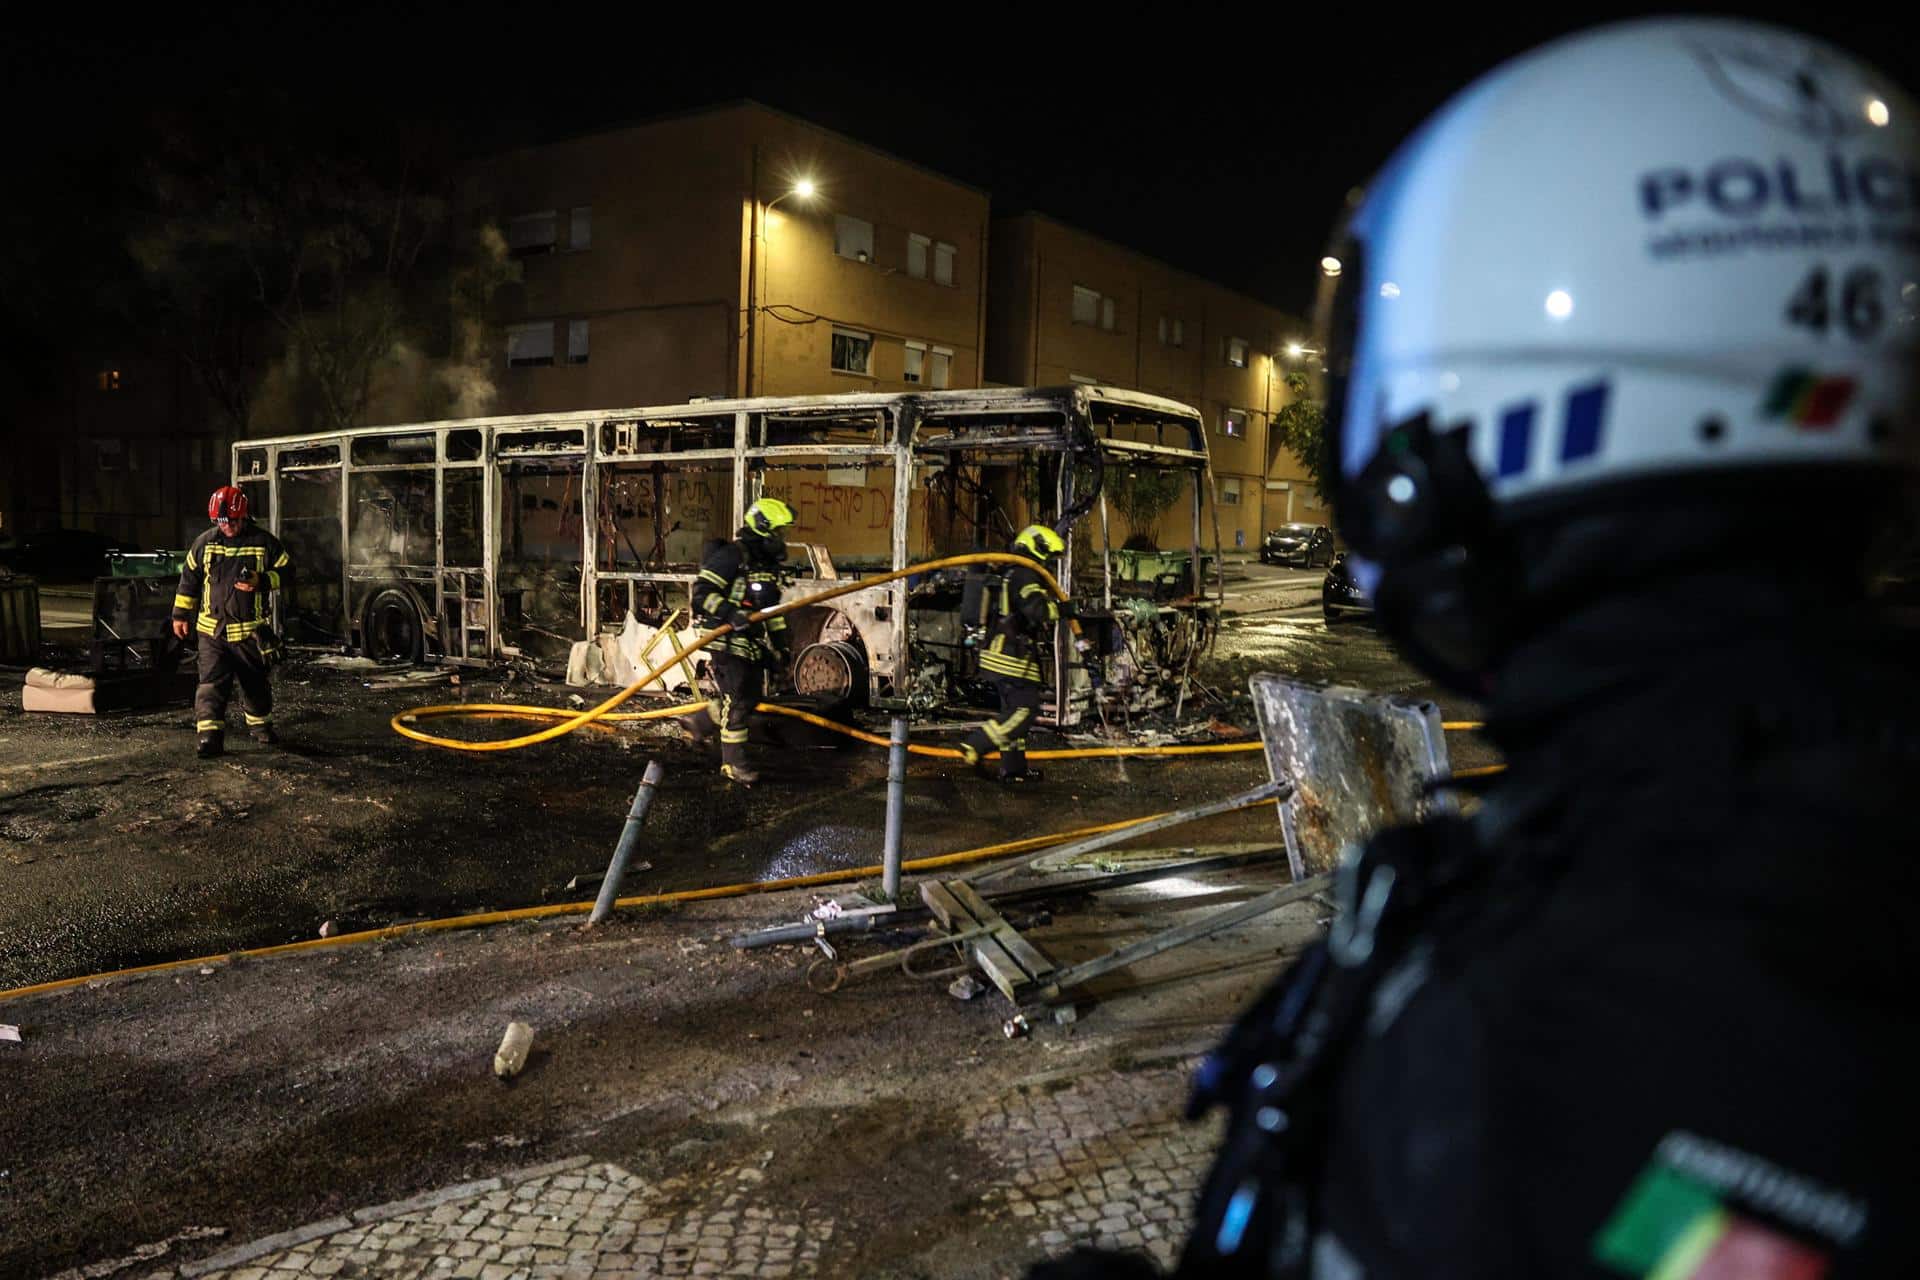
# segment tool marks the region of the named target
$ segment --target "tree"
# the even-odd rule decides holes
[[[1185,488],[1188,473],[1176,470],[1141,467],[1124,471],[1109,468],[1106,478],[1106,492],[1111,503],[1126,523],[1129,533],[1125,546],[1131,549],[1158,550],[1157,533],[1159,520],[1176,502]]]
[[[1275,442],[1292,452],[1312,485],[1319,503],[1325,506],[1329,497],[1329,482],[1336,466],[1327,437],[1323,404],[1312,396],[1313,386],[1307,374],[1295,371],[1284,374],[1284,382],[1291,395],[1290,401],[1274,413],[1272,420],[1272,437]]]
[[[148,166],[149,214],[128,244],[149,289],[156,331],[181,353],[237,432],[250,431],[265,399],[276,431],[313,431],[365,425],[374,414],[403,420],[446,411],[483,412],[490,402],[488,319],[494,292],[519,274],[498,233],[456,236],[450,213],[455,158],[443,139],[428,130],[390,129],[375,146],[332,133],[282,102],[282,110],[249,106],[277,117],[245,142],[209,143],[222,134],[206,120],[167,122]]]

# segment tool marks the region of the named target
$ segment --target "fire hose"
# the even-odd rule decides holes
[[[686,715],[706,708],[706,700],[639,712],[615,713],[614,709],[696,652],[735,629],[725,624],[708,631],[595,707],[580,710],[501,704],[440,704],[397,713],[389,723],[395,732],[412,740],[447,749],[474,752],[516,750],[556,738],[594,723],[648,720]],[[1000,563],[1024,565],[1036,572],[1059,601],[1070,599],[1054,576],[1027,556],[1004,552],[981,552],[937,559],[842,585],[750,614],[749,623],[756,623],[867,588],[938,569],[975,564]],[[438,737],[413,726],[427,719],[495,717],[552,718],[563,722],[529,734],[504,740],[476,741]],[[1155,746],[1119,746],[1028,751],[1029,759],[1052,760],[1210,754],[1256,751],[1264,744],[1257,740],[1245,742]],[[756,711],[786,716],[875,745],[888,746],[890,740],[804,711],[763,702],[756,705]],[[964,758],[958,749],[909,744],[906,750],[917,755],[956,760]],[[1471,722],[1455,722],[1442,726],[1449,729],[1479,727]],[[1076,638],[1082,634],[1078,619],[1068,618]]]

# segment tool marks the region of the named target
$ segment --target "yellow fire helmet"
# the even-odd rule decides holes
[[[1013,541],[1014,548],[1038,560],[1044,560],[1062,553],[1065,549],[1065,542],[1052,528],[1036,524],[1023,529]]]
[[[745,525],[750,531],[763,537],[771,535],[777,530],[794,523],[796,518],[790,507],[778,498],[761,497],[750,506],[745,517]]]

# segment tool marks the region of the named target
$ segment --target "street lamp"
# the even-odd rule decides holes
[[[801,177],[787,190],[761,207],[755,191],[754,221],[758,225],[750,247],[752,251],[749,264],[747,341],[748,346],[744,395],[753,395],[757,361],[760,357],[758,314],[763,308],[759,297],[766,287],[760,280],[759,260],[763,255],[769,259],[764,274],[770,277],[770,248],[766,247],[766,218],[777,205],[788,198],[796,198],[804,202],[811,200],[816,193],[816,185],[810,177]]]
[[[1320,266],[1324,275],[1328,277],[1338,277],[1342,270],[1342,262],[1336,257],[1329,255],[1323,257],[1320,261]]]
[[[783,200],[792,197],[805,201],[810,200],[816,193],[815,183],[809,178],[797,179],[789,190],[776,197],[765,205],[765,211],[769,212]]]

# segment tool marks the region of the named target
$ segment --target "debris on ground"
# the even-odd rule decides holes
[[[360,671],[380,670],[383,664],[367,657],[336,654],[324,654],[310,659],[313,665],[343,670]]]
[[[965,1001],[973,999],[982,993],[985,987],[969,974],[963,974],[952,982],[948,988],[949,994],[956,999]]]
[[[507,1028],[493,1062],[493,1069],[496,1076],[504,1080],[516,1076],[525,1066],[530,1050],[533,1033],[533,1028],[524,1022],[514,1021]]]
[[[22,1042],[22,1037],[18,1026],[6,1024],[0,1024],[0,1041]]]
[[[334,921],[328,919],[320,925],[316,935],[321,938],[330,938],[339,932],[338,928]]]
[[[384,690],[421,687],[450,682],[455,673],[442,669],[415,669],[387,677],[363,682],[363,687],[372,690]]]

